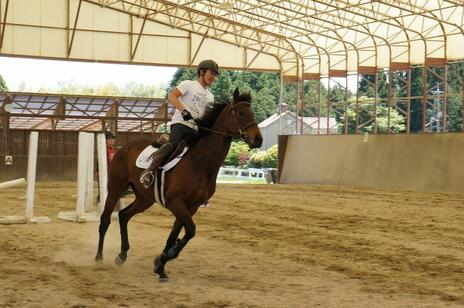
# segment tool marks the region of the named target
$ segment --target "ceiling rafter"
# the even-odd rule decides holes
[[[25,2],[14,2],[15,6],[12,14],[12,1],[2,0],[0,4],[0,54],[16,54],[19,45],[12,41],[12,33],[60,32],[66,43],[57,49],[65,47],[64,56],[47,55],[46,43],[41,37],[36,45],[33,56],[106,61],[110,62],[171,64],[191,66],[209,51],[203,49],[216,39],[223,50],[233,51],[233,45],[242,48],[235,56],[223,61],[228,63],[223,67],[250,69],[279,69],[290,77],[300,77],[306,73],[330,74],[330,69],[354,71],[361,66],[386,67],[392,63],[408,62],[414,64],[432,63],[427,59],[438,57],[453,60],[464,59],[464,52],[454,47],[464,44],[464,2],[451,0],[384,0],[235,0],[67,0],[64,11],[61,7],[56,11],[67,15],[66,24],[47,20],[42,13],[40,19],[26,16],[19,18],[17,5],[26,7]],[[104,40],[112,36],[119,41],[118,51],[108,52],[112,57],[97,59],[100,53],[90,49],[99,47],[98,37]],[[45,12],[60,0],[34,2],[35,7]],[[165,42],[169,44],[159,55],[151,56],[149,50],[159,42]],[[187,50],[174,54],[168,54],[180,40]],[[134,17],[134,26],[127,30],[126,18],[121,13]],[[112,24],[103,22],[114,20],[107,9],[114,10],[120,18]],[[102,11],[104,18],[93,22]],[[266,59],[271,56],[272,65],[267,66]],[[87,50],[84,43],[90,42]],[[177,59],[172,64],[168,59]],[[171,28],[175,33],[169,36]],[[92,43],[92,37],[98,39]],[[126,45],[129,40],[132,47]],[[128,57],[125,50],[130,50]]]
[[[372,39],[377,49],[377,44],[374,40],[374,37],[384,41],[389,49],[391,48],[386,39],[380,36],[371,34],[367,31],[363,30],[362,31],[357,29],[353,30],[353,29],[351,30],[366,34],[367,35],[366,39],[370,36]],[[323,26],[320,27],[325,29],[325,31],[333,31],[329,27]],[[321,18],[317,17],[313,17],[314,20],[325,21]],[[359,44],[359,42],[355,42],[352,44],[354,45],[357,43]],[[390,55],[389,55],[391,58],[391,51],[390,49]],[[295,13],[300,13],[296,11],[295,11]],[[333,24],[338,24],[334,22],[333,22]],[[314,1],[312,2],[316,2],[318,1]]]
[[[308,37],[307,32],[314,33],[312,34],[317,34],[317,32],[313,31],[308,31],[308,30],[304,28],[294,27],[294,29],[297,29],[302,31],[298,32],[294,30],[292,31],[299,33],[299,36],[304,37]],[[251,15],[254,17],[258,18],[263,16],[259,14],[249,12],[247,13]],[[335,34],[335,37],[327,35],[327,37],[336,40],[341,40],[340,37]],[[288,25],[284,23],[281,24],[289,28],[293,26],[292,25]],[[295,36],[290,39],[298,41],[296,36]],[[242,13],[245,11],[236,9],[234,10]],[[259,7],[262,8],[266,5],[263,5]],[[240,3],[242,2],[240,1],[236,1]],[[268,18],[267,18],[265,19],[272,20]],[[304,43],[303,41],[299,41],[300,42]]]
[[[279,45],[267,42],[266,43],[268,46],[268,50],[261,52],[263,53],[278,57],[279,58],[283,54],[288,51],[294,52],[295,51],[287,46]],[[259,44],[260,42],[252,37],[246,35],[242,35],[235,33],[233,34],[240,37],[242,41],[239,46],[247,48],[251,50],[259,51],[260,48],[256,49],[248,42],[254,42]],[[176,28],[202,36],[205,34],[199,31],[194,28],[188,29],[178,26],[180,25],[171,24],[164,22],[160,20],[155,20],[149,19],[155,22],[169,26],[175,26]],[[173,18],[180,21],[191,23],[191,21],[181,17],[165,13],[169,10],[163,9],[156,12]],[[137,13],[132,10],[130,11],[125,11],[120,7],[116,7],[112,6],[108,8],[125,13],[140,17]],[[211,37],[211,38],[228,43],[234,43],[227,40],[224,40],[219,37]],[[235,23],[234,26],[243,29],[245,32],[244,26],[239,24],[240,23]],[[282,38],[278,37],[275,35],[273,36],[277,38],[271,41],[276,41],[281,42]],[[82,0],[91,3],[97,2],[92,0]],[[118,1],[117,4],[124,3],[128,1]],[[196,16],[195,12],[190,12],[192,16]],[[135,7],[135,4],[130,7]],[[274,48],[274,51],[269,49]],[[203,23],[199,25],[204,26]]]
[[[382,23],[381,23],[379,22],[379,26],[383,23],[383,24],[387,24],[396,27],[400,28],[406,37],[407,38],[406,45],[407,48],[410,49],[410,38],[408,32],[409,31],[414,33],[421,37],[424,44],[424,48],[427,49],[427,44],[425,39],[421,33],[412,29],[408,29],[403,26],[396,18],[388,15],[383,13],[378,12],[378,14],[382,19]],[[358,15],[363,17],[367,21],[368,19],[377,23],[378,21],[374,16],[370,16],[364,12],[362,13],[350,11],[350,13]],[[387,41],[394,41],[392,40],[402,32],[398,31],[397,33],[390,36],[386,35]],[[405,52],[403,51],[396,55],[391,55],[391,61],[395,60],[395,59]],[[396,25],[386,21],[385,17],[391,18],[391,19],[398,24]],[[360,6],[352,6],[352,9],[357,9],[364,10]],[[408,51],[408,64],[410,61],[410,54]],[[374,3],[371,3],[371,8],[374,9]],[[392,46],[396,46],[394,45],[399,43],[398,42],[392,43]],[[341,1],[337,3],[344,3]],[[342,9],[345,10],[345,8]]]

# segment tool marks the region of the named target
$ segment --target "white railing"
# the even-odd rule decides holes
[[[264,172],[262,169],[254,168],[243,169],[231,167],[221,167],[218,174],[219,177],[237,177],[241,178],[258,179],[263,179],[264,177]]]

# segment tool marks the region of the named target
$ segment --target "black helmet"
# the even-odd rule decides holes
[[[218,64],[214,61],[210,59],[206,59],[208,60],[204,60],[199,63],[197,69],[197,73],[198,77],[200,74],[200,70],[203,69],[208,69],[216,73],[217,74],[219,74],[219,68]]]
[[[115,139],[115,138],[112,132],[108,131],[106,131],[105,134],[106,139]]]

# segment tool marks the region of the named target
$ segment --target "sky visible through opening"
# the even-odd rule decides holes
[[[101,86],[112,83],[119,87],[132,82],[155,86],[166,87],[171,80],[177,68],[173,67],[165,67],[142,65],[114,64],[91,62],[83,62],[33,59],[0,56],[0,74],[6,82],[10,92],[18,91],[23,83],[27,90],[33,92],[37,91],[41,88],[57,88],[60,82],[65,83],[72,82],[79,85]]]
[[[60,60],[47,60],[13,57],[0,56],[0,74],[6,82],[9,90],[13,92],[19,91],[23,84],[28,92],[36,92],[41,88],[56,89],[60,83],[73,83],[78,85],[99,86],[110,84],[114,84],[119,87],[124,87],[124,85],[132,82],[164,88],[168,85],[177,69],[176,67],[166,67],[143,65],[115,64],[92,62],[62,61]],[[357,75],[348,76],[348,89],[355,94]],[[344,78],[333,78],[331,82],[332,88],[337,82],[345,87],[345,82]],[[327,78],[322,78],[322,83],[327,87]]]

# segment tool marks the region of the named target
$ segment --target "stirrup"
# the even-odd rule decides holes
[[[139,181],[142,185],[147,189],[151,186],[154,180],[154,176],[152,171],[150,170],[145,170],[141,173]]]
[[[209,200],[199,206],[201,208],[205,208],[209,207]]]

